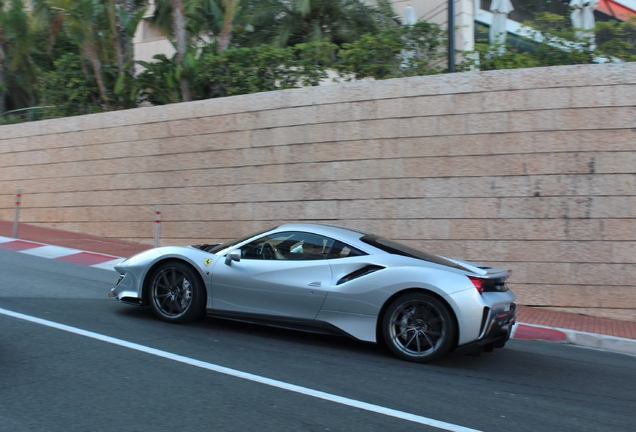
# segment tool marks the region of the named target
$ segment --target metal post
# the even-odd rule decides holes
[[[451,73],[455,72],[455,7],[454,0],[448,0],[448,71]]]
[[[155,233],[154,246],[155,248],[159,246],[160,231],[161,219],[161,206],[157,204],[155,214]]]
[[[13,239],[18,237],[19,215],[22,197],[22,192],[21,188],[17,188],[16,192],[15,211],[13,227],[12,235]]]

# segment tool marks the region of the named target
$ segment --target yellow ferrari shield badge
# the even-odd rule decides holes
[[[212,262],[213,261],[209,258],[206,258],[205,260],[204,258],[204,264],[207,268]]]

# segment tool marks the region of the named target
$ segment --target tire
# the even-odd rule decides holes
[[[152,310],[159,319],[172,323],[184,323],[194,321],[203,315],[207,299],[207,295],[199,275],[187,264],[173,261],[160,265],[152,275],[149,287],[149,297]]]
[[[382,334],[385,343],[392,353],[403,360],[422,363],[431,361],[444,355],[451,349],[456,331],[456,324],[451,311],[447,305],[429,294],[423,293],[411,293],[400,296],[391,303],[384,314],[382,322]]]

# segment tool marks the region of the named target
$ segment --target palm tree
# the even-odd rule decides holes
[[[4,1],[0,1],[0,115],[6,111],[6,106],[5,97],[6,89],[4,67],[6,56],[4,47],[7,42],[7,36],[5,30],[8,22],[7,15],[4,9],[5,8]]]
[[[216,40],[216,49],[220,51],[227,49],[231,42],[235,19],[240,13],[241,9],[240,5],[243,0],[155,0],[155,13],[152,21],[154,26],[173,39],[176,51],[175,63],[179,71],[179,82],[182,101],[191,101],[192,97],[189,81],[190,76],[195,64],[195,54],[200,47],[207,45],[212,38]]]
[[[188,48],[190,36],[187,28],[186,11],[186,2],[179,0],[155,0],[155,13],[151,22],[165,34],[174,38],[174,43],[176,51],[176,64],[180,71],[186,70],[184,63]],[[192,100],[189,83],[186,74],[180,73],[179,81],[182,101],[186,102]],[[200,0],[186,0],[188,5],[192,8],[197,6]]]
[[[108,108],[108,93],[105,85],[99,48],[101,23],[105,14],[104,8],[101,2],[97,0],[33,0],[33,15],[36,22],[39,26],[49,26],[52,30],[52,38],[62,26],[71,38],[79,48],[81,56],[91,64],[98,85],[100,96],[105,107]]]
[[[3,30],[4,23],[0,23],[0,115],[6,111],[6,104],[5,99],[6,87],[4,73],[4,64],[6,57],[4,46],[6,37]]]
[[[126,42],[126,37],[121,18],[117,11],[117,5],[115,0],[104,0],[104,5],[107,18],[113,40],[113,46],[115,53],[119,75],[122,76],[125,72],[125,50],[124,45]]]
[[[136,101],[137,93],[134,78],[135,72],[134,67],[135,65],[133,39],[138,25],[145,13],[146,9],[138,6],[140,2],[128,1],[103,0],[110,35],[112,39],[112,46],[117,65],[118,77],[113,90],[114,96],[114,101],[124,108],[136,105]]]
[[[130,0],[117,0],[115,7],[117,12],[115,17],[117,29],[123,49],[123,54],[125,67],[128,69],[128,73],[132,76],[134,75],[134,64],[135,66],[134,53],[133,38],[139,23],[142,19],[146,11],[145,5],[147,1],[140,0],[136,1]]]
[[[191,0],[192,3],[197,3],[195,10],[190,16],[194,22],[193,27],[199,34],[203,34],[216,40],[216,47],[217,51],[223,51],[229,48],[232,38],[235,22],[241,13],[241,0]]]
[[[25,12],[22,0],[13,0],[9,2],[0,0],[0,114],[5,112],[7,107],[7,93],[10,88],[11,101],[17,106],[30,106],[34,100],[33,88],[35,87],[35,70],[31,56],[33,44],[33,37],[28,28],[28,18]]]
[[[234,20],[239,10],[240,0],[222,0],[223,8],[223,25],[219,34],[218,49],[220,51],[226,50],[229,46],[232,38],[233,24]]]
[[[172,19],[172,23],[173,33],[175,38],[176,56],[177,66],[185,70],[184,63],[187,48],[188,34],[186,27],[185,7],[182,0],[170,0]],[[186,74],[181,74],[180,79],[180,88],[183,102],[187,102],[192,100],[189,84]]]

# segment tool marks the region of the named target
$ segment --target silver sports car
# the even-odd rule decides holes
[[[363,341],[383,343],[397,356],[408,361],[427,362],[452,351],[477,353],[504,347],[515,321],[515,296],[505,283],[512,270],[491,268],[468,262],[439,256],[366,232],[342,227],[314,224],[286,224],[223,244],[160,247],[143,252],[127,259],[115,267],[121,276],[109,295],[125,303],[150,306],[158,318],[171,323],[189,322],[207,314],[218,317],[290,328],[344,334]]]

